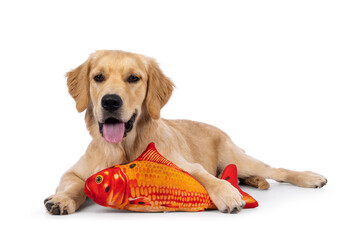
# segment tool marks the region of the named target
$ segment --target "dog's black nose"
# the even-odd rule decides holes
[[[115,94],[108,94],[102,97],[101,104],[104,109],[109,112],[111,112],[115,111],[121,107],[123,103],[121,97]]]

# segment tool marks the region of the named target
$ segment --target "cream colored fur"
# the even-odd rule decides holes
[[[83,190],[85,180],[91,175],[102,169],[117,164],[130,162],[143,152],[149,142],[155,142],[156,146],[161,154],[194,176],[207,190],[211,198],[221,212],[237,212],[245,205],[239,192],[226,181],[218,179],[216,175],[223,170],[225,166],[232,163],[237,165],[239,178],[258,176],[282,182],[288,182],[303,187],[321,187],[326,184],[326,179],[321,175],[310,172],[300,172],[283,169],[274,168],[248,155],[233,143],[227,134],[215,127],[202,123],[185,120],[168,120],[160,118],[160,110],[167,102],[171,95],[174,85],[163,73],[153,59],[141,55],[120,51],[97,51],[90,56],[88,60],[77,68],[67,73],[69,92],[76,102],[76,107],[79,112],[86,110],[86,123],[93,139],[84,155],[62,177],[55,193],[45,200],[45,205],[51,214],[65,214],[75,212],[85,200],[86,196]],[[121,118],[127,122],[135,111],[138,115],[134,127],[120,143],[114,144],[106,142],[99,132],[98,121],[102,121],[102,111],[100,103],[102,96],[110,93],[119,95],[123,100]],[[140,77],[140,81],[136,83],[129,83],[125,80],[131,74],[135,74]],[[106,80],[101,83],[94,82],[93,77],[100,72],[105,75]]]

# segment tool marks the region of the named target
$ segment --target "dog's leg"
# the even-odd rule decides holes
[[[177,165],[183,169],[188,172],[204,186],[208,193],[210,197],[218,209],[220,211],[226,213],[236,213],[240,211],[245,205],[245,201],[242,200],[242,196],[237,189],[232,186],[228,181],[222,180],[212,175],[205,170],[200,164],[196,163],[189,163],[184,159],[180,159],[178,157],[176,162],[175,158],[171,158]]]
[[[73,170],[69,170],[69,171],[65,173],[62,177],[59,185],[57,189],[55,194],[45,199],[44,203],[46,208],[47,208],[48,212],[54,215],[64,215],[72,213],[76,211],[85,200],[86,196],[84,192],[84,183],[85,183],[84,179],[79,177]]]
[[[262,177],[256,176],[251,176],[249,177],[241,179],[240,177],[240,184],[243,184],[258,188],[258,189],[262,190],[266,190],[269,189],[270,186],[266,179]]]
[[[294,171],[281,168],[273,168],[266,164],[248,155],[241,149],[229,140],[222,143],[224,144],[219,148],[219,156],[220,156],[218,165],[220,172],[229,164],[235,164],[238,169],[238,178],[245,178],[253,176],[258,176],[260,177],[273,179],[279,182],[285,182],[293,184],[298,186],[303,187],[313,188],[322,187],[327,183],[327,179],[321,175],[308,171],[301,172],[299,171]]]
[[[86,179],[97,172],[107,167],[120,163],[124,157],[123,151],[118,148],[112,147],[105,148],[107,147],[98,148],[103,145],[92,142],[89,146],[84,156],[71,168],[62,176],[60,183],[56,190],[56,193],[45,199],[44,204],[48,211],[50,213],[54,215],[63,215],[72,213],[76,211],[86,199],[86,196],[84,192],[84,187]]]

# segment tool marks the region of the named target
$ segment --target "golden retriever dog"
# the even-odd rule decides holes
[[[280,182],[287,182],[302,187],[316,188],[324,186],[327,181],[323,176],[309,171],[301,172],[278,168],[274,168],[248,155],[233,143],[229,136],[217,128],[203,123],[186,120],[168,120],[160,118],[160,111],[167,102],[172,94],[174,84],[162,71],[154,59],[137,54],[121,51],[102,50],[91,54],[88,60],[66,75],[69,92],[76,102],[76,107],[79,112],[86,110],[85,119],[87,127],[92,137],[92,140],[83,156],[62,177],[54,195],[47,198],[44,203],[49,213],[57,215],[69,214],[75,212],[85,200],[84,185],[86,178],[105,168],[118,164],[130,162],[138,157],[145,149],[150,142],[155,142],[157,148],[162,155],[191,174],[205,187],[214,203],[221,212],[238,212],[244,205],[241,194],[229,183],[216,177],[229,164],[236,164],[239,178],[256,177],[273,179]]]

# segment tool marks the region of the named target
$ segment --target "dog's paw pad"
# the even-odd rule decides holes
[[[69,198],[67,197],[62,196],[58,196],[54,195],[44,200],[44,204],[48,212],[53,215],[66,215],[75,211],[75,202]]]

